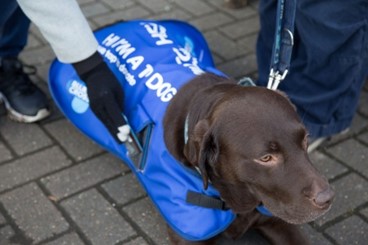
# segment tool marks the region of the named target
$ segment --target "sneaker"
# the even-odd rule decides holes
[[[334,135],[326,137],[312,138],[309,139],[308,145],[308,149],[307,150],[309,154],[319,147],[323,145],[326,141],[330,141],[335,138],[335,139],[338,137],[342,137],[346,135],[349,132],[350,128],[346,128],[346,129]]]
[[[50,113],[47,97],[36,85],[32,83],[28,75],[36,74],[36,67],[24,65],[21,61],[16,58],[0,58],[0,100],[4,102],[10,118],[19,122],[31,123],[46,118]],[[24,71],[24,67],[30,70],[29,72]]]

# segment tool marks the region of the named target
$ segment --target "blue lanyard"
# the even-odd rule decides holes
[[[295,17],[296,4],[296,0],[278,0],[276,23],[275,37],[272,55],[271,62],[269,78],[267,88],[274,90],[276,90],[279,84],[286,76],[289,70],[292,51],[293,46],[294,42],[293,37]]]

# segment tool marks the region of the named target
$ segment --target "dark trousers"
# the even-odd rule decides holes
[[[278,88],[285,92],[297,107],[302,120],[313,137],[328,136],[341,131],[350,126],[358,104],[359,95],[368,73],[368,0],[322,0],[318,1],[308,0],[297,0],[297,6],[295,22],[294,47],[289,74]],[[276,0],[260,0],[259,8],[261,28],[257,43],[257,55],[259,70],[259,79],[258,84],[263,86],[267,84],[275,27]]]
[[[23,50],[27,42],[28,33],[30,22],[28,18],[24,14],[20,8],[15,0],[2,0],[0,11],[0,57],[17,57],[19,53]]]

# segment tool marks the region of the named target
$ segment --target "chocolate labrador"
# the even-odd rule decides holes
[[[312,221],[326,212],[330,208],[334,193],[327,181],[312,165],[307,155],[307,132],[299,118],[295,108],[284,94],[259,87],[242,87],[230,79],[210,74],[204,74],[197,77],[181,88],[170,103],[164,119],[165,143],[173,156],[188,167],[199,169],[203,180],[203,187],[207,188],[209,181],[219,192],[221,197],[237,216],[235,220],[223,234],[234,239],[241,237],[249,228],[256,228],[271,244],[294,245],[310,244],[308,239],[295,225]],[[214,244],[217,239],[194,243],[186,241],[171,231],[169,234],[172,244]],[[255,208],[261,203],[274,215],[271,217],[261,215]],[[187,119],[188,138],[186,144],[184,137],[184,126]]]

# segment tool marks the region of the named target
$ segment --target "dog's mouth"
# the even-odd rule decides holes
[[[297,205],[285,206],[282,208],[269,209],[270,212],[275,216],[283,220],[288,223],[295,224],[302,224],[306,223],[311,222],[322,216],[330,210],[331,206],[331,202],[323,205],[323,207],[319,206],[320,207],[311,206],[307,208],[308,207],[302,207],[301,205]]]

